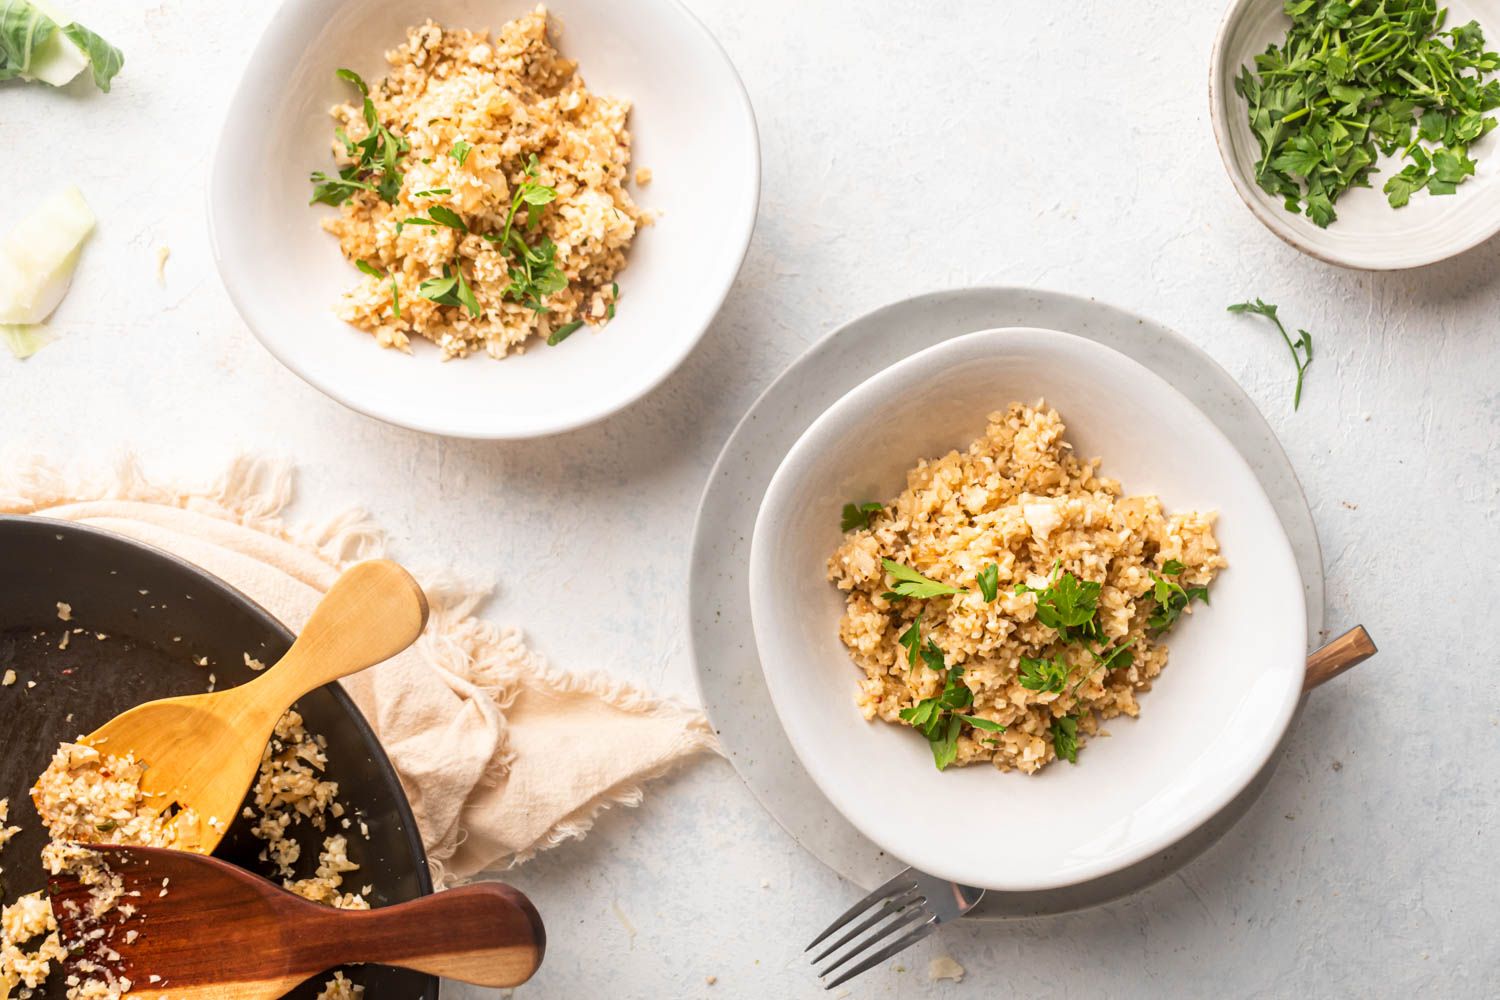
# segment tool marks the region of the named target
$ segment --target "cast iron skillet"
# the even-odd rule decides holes
[[[10,824],[23,828],[0,857],[4,900],[44,886],[38,854],[46,839],[27,792],[60,741],[91,731],[120,712],[145,700],[206,691],[212,673],[220,690],[254,677],[243,661],[246,653],[270,665],[290,646],[294,636],[260,607],[221,581],[174,557],[115,535],[67,523],[36,518],[0,517],[0,674],[14,669],[17,683],[0,688],[0,797],[10,799]],[[425,854],[407,801],[392,766],[364,718],[336,684],[306,695],[297,705],[309,731],[327,738],[328,775],[340,784],[340,799],[353,813],[347,853],[362,868],[345,876],[346,891],[374,886],[367,899],[376,907],[412,899],[433,891]],[[345,969],[350,979],[366,987],[365,997],[436,1000],[439,986],[435,977],[378,966]],[[243,817],[237,817],[216,855],[270,877],[272,870],[257,858],[261,847]],[[303,824],[298,828],[303,849],[297,876],[313,875],[323,835]],[[318,977],[287,996],[313,999],[328,977]],[[60,999],[65,993],[56,975],[41,995]],[[71,604],[72,622],[59,621],[57,602]],[[214,948],[213,928],[204,927],[204,948]],[[360,833],[361,818],[369,830],[368,841]],[[66,631],[67,649],[58,648]]]

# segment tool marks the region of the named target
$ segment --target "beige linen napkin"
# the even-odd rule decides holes
[[[598,813],[613,804],[637,805],[644,783],[689,756],[717,748],[704,715],[600,674],[569,674],[552,669],[526,647],[519,629],[494,627],[471,613],[487,592],[447,577],[421,577],[432,609],[430,624],[419,643],[393,660],[341,682],[381,739],[405,786],[440,885],[525,861],[537,852],[586,834]],[[296,632],[345,565],[383,555],[384,534],[360,511],[345,512],[319,525],[290,529],[278,516],[291,498],[294,472],[286,463],[240,458],[208,489],[191,490],[151,484],[134,461],[125,461],[107,483],[74,483],[40,460],[0,470],[0,513],[39,515],[106,529],[166,550],[226,580]]]

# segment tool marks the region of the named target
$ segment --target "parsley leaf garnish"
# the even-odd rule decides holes
[[[1053,721],[1051,728],[1054,750],[1057,757],[1068,761],[1073,764],[1077,763],[1078,742],[1077,737],[1077,719],[1072,716],[1064,716]]]
[[[1436,0],[1395,0],[1370,5],[1344,0],[1285,0],[1284,7],[1292,22],[1281,45],[1272,45],[1241,71],[1234,88],[1247,104],[1250,125],[1260,148],[1255,180],[1267,193],[1283,199],[1287,211],[1304,211],[1315,224],[1324,228],[1336,219],[1334,204],[1350,187],[1369,187],[1378,154],[1406,156],[1412,162],[1385,182],[1384,190],[1392,207],[1402,207],[1424,186],[1433,195],[1451,194],[1475,170],[1466,148],[1497,125],[1495,117],[1485,114],[1500,105],[1500,81],[1486,78],[1500,66],[1500,55],[1485,50],[1482,28],[1474,22],[1444,31],[1448,10],[1438,8]]]
[[[1127,648],[1134,644],[1135,639],[1131,639],[1110,649],[1097,651],[1090,649],[1088,650],[1096,665],[1081,675],[1069,691],[1070,696],[1075,695],[1080,687],[1102,667],[1107,673],[1114,670],[1127,668],[1134,663],[1133,654]]]
[[[977,575],[976,580],[985,602],[994,602],[998,596],[998,578],[999,568],[997,564],[991,563],[982,568]]]
[[[947,719],[946,726],[942,729],[940,738],[930,740],[930,745],[933,755],[935,765],[940,772],[955,761],[957,752],[957,742],[962,726],[962,720],[956,715],[950,715]]]
[[[1022,687],[1035,691],[1060,693],[1064,688],[1072,668],[1060,654],[1051,659],[1021,657],[1019,663],[1019,681]]]
[[[841,530],[846,533],[856,529],[868,529],[870,516],[883,510],[883,505],[876,502],[865,502],[859,504],[847,503],[842,507]]]
[[[1108,671],[1127,668],[1134,664],[1133,654],[1127,648],[1134,644],[1135,639],[1131,639],[1106,651],[1099,651],[1089,650],[1090,654],[1094,659],[1097,666],[1103,667]]]
[[[1067,571],[1060,571],[1060,563],[1054,565],[1054,575],[1045,588],[1034,588],[1022,583],[1015,586],[1014,593],[1031,593],[1036,595],[1036,617],[1042,624],[1058,631],[1060,639],[1065,642],[1076,642],[1101,637],[1100,628],[1096,620],[1097,604],[1101,583],[1080,580]]]
[[[1180,576],[1185,568],[1178,560],[1168,560],[1162,567],[1162,575],[1152,572],[1153,587],[1152,596],[1157,605],[1156,611],[1148,618],[1147,628],[1159,633],[1170,630],[1193,600],[1199,600],[1209,604],[1208,590],[1204,587],[1183,587],[1180,582],[1165,578]]]
[[[522,206],[526,208],[524,228],[528,234],[535,230],[544,207],[557,199],[556,190],[539,182],[539,162],[534,153],[529,159],[524,172],[526,177],[515,189],[502,233],[498,236],[485,234],[484,239],[498,244],[502,253],[508,255],[512,262],[508,269],[509,283],[504,291],[505,297],[525,304],[537,313],[549,312],[544,299],[568,287],[567,277],[556,265],[556,247],[552,240],[544,235],[534,244],[530,244],[516,225],[516,218]]]
[[[550,346],[555,346],[565,340],[584,325],[583,320],[577,320],[564,324],[553,331],[547,339],[546,343]]]
[[[1313,356],[1313,347],[1311,335],[1307,330],[1298,329],[1298,340],[1293,341],[1277,315],[1277,307],[1258,298],[1253,302],[1245,302],[1229,305],[1228,312],[1239,314],[1252,314],[1264,316],[1272,320],[1292,355],[1297,372],[1294,396],[1294,410],[1299,409],[1306,369],[1310,366]]]
[[[934,639],[929,637],[921,652],[921,657],[924,663],[935,672],[941,672],[945,667],[945,660],[943,652]]]
[[[961,714],[960,710],[968,708],[973,704],[973,692],[962,681],[962,667],[956,664],[947,670],[943,689],[938,695],[924,699],[898,713],[900,718],[919,731],[928,739],[936,767],[942,771],[956,759],[957,741],[965,722],[979,729],[994,732],[1004,731],[1004,727],[989,720]],[[921,655],[929,667],[940,672],[945,669],[943,654],[935,642],[929,639],[926,647],[921,650]],[[907,634],[915,634],[919,623],[914,622]],[[911,663],[915,664],[915,652],[909,652]],[[910,649],[916,649],[916,641],[912,640]],[[906,634],[902,634],[903,645],[906,645]]]
[[[916,667],[921,646],[920,631],[920,624],[924,612],[919,612],[911,624],[898,638],[898,644],[907,650],[909,666]]]
[[[389,277],[391,284],[393,307],[393,314],[395,318],[400,318],[401,314],[399,291],[396,278],[394,273],[386,274],[364,259],[356,259],[355,264],[360,271],[370,276],[382,279]]]
[[[445,264],[442,277],[425,280],[418,288],[418,294],[425,298],[442,305],[461,306],[467,310],[471,316],[477,318],[482,313],[476,298],[460,267]]]
[[[966,589],[952,587],[929,578],[916,571],[889,559],[882,559],[882,564],[887,573],[897,581],[888,593],[900,597],[924,599],[940,596],[967,593]]]
[[[472,148],[472,145],[463,140],[458,140],[451,147],[448,155],[457,161],[460,166],[464,164]]]
[[[310,204],[342,205],[355,191],[366,190],[376,192],[384,202],[394,203],[402,185],[403,176],[398,167],[399,157],[410,149],[408,141],[392,132],[380,122],[368,87],[359,75],[351,70],[340,68],[335,71],[336,77],[354,85],[362,97],[362,112],[368,131],[366,138],[356,143],[340,128],[335,133],[354,162],[340,169],[337,178],[320,171],[315,172],[309,177],[314,187]]]

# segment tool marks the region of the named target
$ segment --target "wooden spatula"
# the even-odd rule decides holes
[[[91,890],[69,875],[52,876],[49,887],[67,957],[67,971],[87,977],[91,962],[131,981],[130,998],[184,1000],[273,1000],[310,977],[344,964],[377,962],[491,987],[513,987],[528,980],[542,963],[546,934],[538,911],[520,891],[498,883],[478,883],[393,906],[367,911],[339,910],[306,901],[250,873],[214,858],[157,848],[99,846],[105,865],[122,879],[133,914],[110,911],[96,919],[89,919]]]
[[[282,660],[249,683],[216,693],[159,700],[129,710],[82,740],[109,755],[121,757],[131,753],[148,767],[141,785],[161,811],[178,810],[173,825],[181,848],[211,854],[234,818],[258,770],[264,750],[277,723],[298,698],[319,687],[379,663],[399,653],[416,640],[425,626],[429,608],[424,595],[411,575],[394,562],[379,560],[356,564],[336,580]]]

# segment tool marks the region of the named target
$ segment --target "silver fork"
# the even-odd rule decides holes
[[[858,956],[865,956],[825,985],[825,990],[830,990],[874,967],[935,931],[939,925],[962,916],[974,908],[984,895],[984,890],[942,880],[908,867],[876,889],[842,914],[804,949],[808,952],[864,914],[863,919],[811,959],[814,966],[861,935],[865,935],[836,960],[816,974],[824,979]],[[871,954],[865,954],[890,936],[903,931],[907,932]]]

